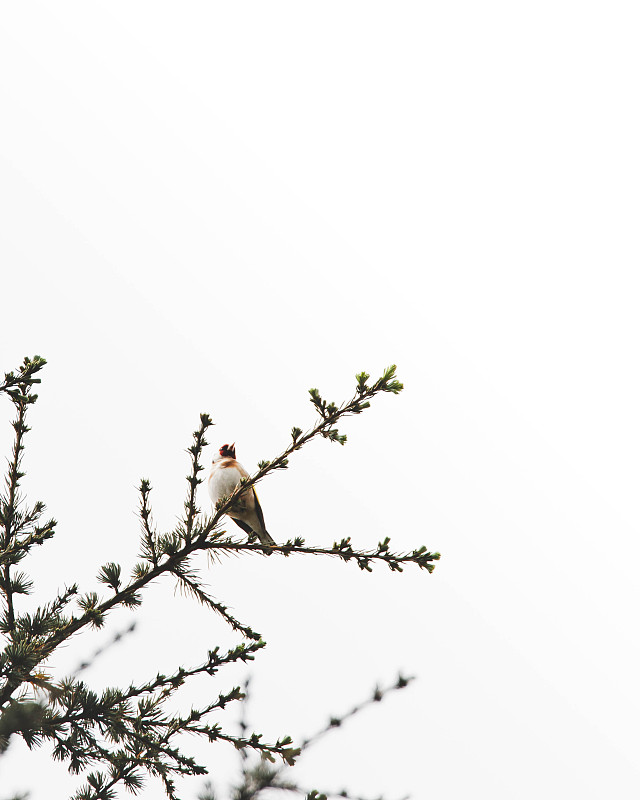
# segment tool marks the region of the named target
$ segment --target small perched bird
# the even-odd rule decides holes
[[[249,476],[246,470],[236,459],[235,444],[230,445],[224,444],[219,450],[219,456],[214,459],[208,482],[208,491],[214,506],[221,497],[229,497],[240,483],[241,479]],[[240,494],[233,506],[225,513],[241,528],[250,535],[255,533],[263,545],[272,546],[276,544],[266,529],[263,513],[254,488],[253,485]]]

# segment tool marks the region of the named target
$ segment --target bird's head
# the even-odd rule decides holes
[[[220,447],[219,452],[221,458],[231,458],[236,459],[235,448],[235,443],[228,445],[230,444],[225,444]]]

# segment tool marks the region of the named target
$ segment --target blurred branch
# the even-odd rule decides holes
[[[231,796],[232,800],[257,800],[264,790],[273,789],[292,792],[316,800],[326,800],[331,797],[340,797],[346,800],[385,800],[381,795],[378,799],[364,798],[345,789],[337,791],[322,791],[305,789],[290,777],[292,771],[284,767],[275,767],[262,761],[250,766],[243,760],[240,783],[233,787]],[[376,687],[370,696],[339,716],[332,716],[325,725],[314,734],[306,738],[299,747],[302,754],[327,734],[339,728],[349,719],[357,715],[369,706],[380,702],[390,693],[406,688],[414,678],[404,676],[400,674],[394,684],[382,688]],[[248,727],[246,719],[246,708],[249,698],[248,681],[245,685],[245,693],[241,721],[242,730]],[[198,800],[215,800],[215,794],[209,782]]]
[[[382,701],[385,696],[395,691],[401,690],[407,687],[414,677],[405,677],[400,673],[395,683],[383,688],[376,686],[372,694],[367,698],[358,704],[354,705],[351,709],[340,716],[331,717],[326,725],[315,733],[303,741],[300,748],[302,753],[328,733],[342,726],[344,722],[356,715],[369,706]]]
[[[83,671],[91,667],[96,660],[109,649],[119,643],[129,635],[135,631],[136,627],[136,622],[134,621],[127,627],[115,633],[109,642],[102,646],[96,649],[90,658],[80,663],[72,674],[72,677],[76,677]]]

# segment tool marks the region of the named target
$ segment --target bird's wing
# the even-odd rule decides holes
[[[266,527],[263,512],[260,505],[255,489],[253,489],[253,493],[255,504],[255,511],[262,528],[262,531],[266,533]]]
[[[251,535],[255,533],[249,524],[235,517],[230,517],[235,523],[237,525],[244,531],[249,535]]]

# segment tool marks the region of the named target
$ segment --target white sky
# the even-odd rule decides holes
[[[168,529],[181,509],[190,435],[202,410],[213,416],[212,445],[235,439],[239,458],[248,468],[280,451],[293,424],[306,427],[314,418],[305,390],[315,385],[331,400],[349,396],[355,373],[396,362],[407,389],[346,424],[347,447],[318,443],[293,459],[291,469],[264,482],[260,493],[268,527],[278,541],[299,534],[321,545],[349,533],[364,548],[389,535],[398,550],[425,544],[444,555],[435,573],[369,574],[331,560],[251,557],[228,560],[207,574],[212,591],[269,641],[253,670],[255,726],[268,737],[308,734],[402,669],[420,679],[311,750],[296,769],[307,786],[394,798],[637,798],[640,791],[638,508],[640,433],[638,238],[640,167],[638,7],[630,2],[447,3],[74,2],[5,4],[0,13],[0,170],[1,308],[0,371],[13,369],[26,353],[49,359],[28,443],[26,488],[60,520],[57,538],[31,559],[40,601],[74,579],[91,591],[98,566],[111,559],[130,566],[137,550],[136,485],[143,475],[151,479],[156,519]],[[200,662],[208,647],[235,643],[221,623],[178,595],[167,580],[148,593],[136,635],[101,658],[86,676],[97,688]],[[0,764],[2,794],[30,788],[32,800],[66,796],[79,783],[45,753],[30,757],[16,743]],[[132,619],[126,612],[60,654],[52,666],[60,674]],[[221,746],[210,752],[193,744],[221,787],[235,773],[236,753]],[[197,688],[213,695],[245,677],[241,669]],[[4,403],[0,444],[8,451],[10,406]],[[193,779],[183,796],[194,798],[201,781]],[[144,797],[162,796],[154,784]]]

